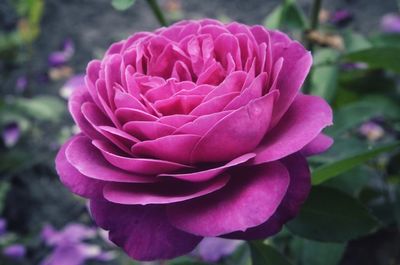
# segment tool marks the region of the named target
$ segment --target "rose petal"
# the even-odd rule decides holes
[[[243,168],[232,171],[234,175],[229,184],[218,192],[199,198],[184,202],[173,204],[167,206],[167,212],[169,220],[175,227],[192,234],[204,236],[217,236],[236,231],[244,231],[250,227],[260,225],[273,215],[281,202],[285,194],[289,184],[289,175],[285,167],[278,162],[274,162],[255,167]]]
[[[137,138],[144,140],[151,140],[155,139],[172,134],[176,129],[174,127],[154,121],[131,121],[127,123],[123,126],[123,130]]]
[[[229,238],[250,240],[263,239],[279,232],[285,223],[296,216],[301,206],[308,196],[311,186],[311,182],[310,173],[306,159],[298,153],[285,158],[282,161],[289,173],[290,177],[290,184],[284,198],[275,213],[264,223],[258,226],[250,228],[243,232],[236,232],[223,236]]]
[[[139,156],[149,157],[186,164],[190,164],[190,155],[196,144],[200,140],[201,136],[186,134],[188,135],[171,135],[163,137],[153,140],[145,141],[138,143],[133,146],[131,150],[134,155]]]
[[[310,156],[318,154],[326,151],[333,143],[333,139],[330,137],[321,133],[308,144],[304,147],[303,147],[301,151],[302,155],[306,156]]]
[[[163,160],[150,159],[142,158],[134,158],[118,155],[115,149],[111,145],[106,142],[94,140],[93,143],[102,153],[105,159],[113,165],[124,170],[132,172],[139,174],[150,175],[156,175],[162,173],[173,172],[180,169],[189,169],[193,167],[186,165]]]
[[[298,151],[309,143],[321,132],[323,128],[332,124],[332,111],[329,105],[321,98],[314,96],[298,95],[289,109],[278,125],[266,135],[264,139],[258,146],[256,150],[257,155],[251,163],[259,164],[280,159],[281,158],[294,153]]]
[[[89,178],[83,175],[71,165],[68,161],[66,157],[65,152],[67,148],[70,144],[75,139],[83,136],[75,136],[67,141],[59,150],[55,160],[56,169],[62,183],[72,192],[80,196],[87,198],[103,198],[102,191],[104,186],[104,182],[99,180]]]
[[[212,162],[229,161],[236,157],[251,151],[258,145],[264,136],[269,126],[274,100],[278,94],[273,92],[261,98],[254,100],[247,105],[233,112],[224,118],[214,126],[203,136],[194,149],[192,155],[192,161],[201,162]]]
[[[232,160],[224,165],[217,167],[209,169],[203,170],[200,168],[198,168],[198,171],[190,173],[172,174],[165,173],[163,174],[158,175],[158,177],[171,177],[183,180],[194,182],[198,182],[207,181],[217,176],[224,171],[228,169],[237,165],[242,164],[248,161],[252,158],[257,154],[252,153],[248,153]]]
[[[104,196],[108,201],[121,204],[136,205],[163,204],[167,204],[185,201],[212,193],[224,187],[228,182],[230,177],[228,174],[224,174],[207,182],[192,184],[194,183],[182,182],[165,182],[157,184],[146,185],[148,184],[106,184],[104,191],[103,189]]]
[[[110,231],[109,236],[111,241],[124,249],[128,255],[137,260],[143,260],[141,261],[160,259],[170,259],[188,253],[200,242],[201,238],[179,230],[171,225],[168,221],[163,206],[131,206],[116,204],[104,201],[90,200],[90,210],[97,224],[102,228]]]
[[[142,176],[121,170],[109,164],[103,157],[100,152],[92,144],[90,139],[84,136],[80,136],[73,139],[66,149],[65,153],[68,161],[72,166],[82,174],[90,178],[105,181],[131,183],[146,183],[155,182],[156,180],[148,176]]]

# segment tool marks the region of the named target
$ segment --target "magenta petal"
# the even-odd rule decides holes
[[[254,100],[247,105],[233,112],[222,119],[203,136],[193,151],[192,157],[192,161],[199,162],[213,162],[228,161],[247,152],[251,152],[261,141],[269,127],[273,106],[277,93],[270,93],[264,97]]]
[[[168,221],[165,212],[165,207],[153,205],[143,206],[131,206],[116,204],[104,201],[90,200],[90,209],[93,217],[98,225],[103,228],[110,231],[109,236],[110,240],[125,250],[129,256],[137,260],[143,260],[170,259],[190,252],[200,242],[202,238],[184,232],[172,226]]]
[[[289,175],[285,167],[280,162],[274,162],[254,167],[238,169],[232,172],[234,176],[226,187],[212,194],[199,198],[167,206],[167,212],[169,220],[175,227],[192,234],[204,236],[218,236],[236,231],[244,231],[249,228],[262,224],[273,215],[284,197],[289,184]]]
[[[103,198],[102,192],[104,184],[104,182],[99,180],[89,178],[83,175],[71,165],[68,161],[66,157],[65,152],[67,148],[73,140],[80,136],[75,136],[65,143],[59,150],[55,160],[56,169],[62,183],[72,192],[80,196],[87,198],[96,198],[98,199]]]
[[[291,106],[282,119],[280,123],[267,134],[256,150],[257,156],[253,161],[254,165],[276,160],[299,151],[301,149],[309,143],[321,132],[323,128],[332,124],[332,111],[329,105],[321,98],[314,96],[308,96],[299,94],[296,98]]]
[[[147,185],[149,184],[106,184],[104,191],[103,190],[104,196],[108,201],[121,204],[136,205],[161,204],[167,204],[185,201],[212,193],[224,187],[228,182],[230,177],[227,173],[210,181],[199,184],[200,183],[195,184],[186,182],[169,182]]]
[[[311,182],[310,173],[306,159],[298,153],[285,158],[281,161],[285,166],[289,172],[290,178],[290,184],[283,200],[273,216],[261,225],[251,228],[250,228],[243,232],[236,232],[223,236],[229,238],[250,240],[263,239],[279,232],[284,224],[297,215],[300,208],[308,196],[311,186]]]
[[[248,161],[252,158],[255,157],[255,153],[249,153],[234,159],[228,163],[224,165],[217,167],[203,170],[199,169],[199,171],[191,173],[171,174],[166,173],[158,175],[160,177],[171,177],[183,180],[194,182],[198,182],[207,181],[217,176],[224,171],[228,169],[237,165],[242,164]]]
[[[115,113],[116,116],[118,120],[122,123],[126,123],[132,121],[156,121],[157,119],[158,118],[146,112],[141,111],[136,109],[124,108],[118,108]]]
[[[179,163],[188,164],[190,163],[190,155],[196,144],[200,140],[200,136],[187,134],[189,135],[171,135],[163,137],[153,140],[145,141],[138,143],[133,146],[131,150],[134,155],[138,156],[142,156],[162,159],[163,160],[171,161]]]
[[[116,90],[114,101],[116,108],[129,108],[138,109],[142,111],[147,111],[147,109],[145,107],[138,99],[127,93]]]
[[[193,134],[201,136],[203,135],[220,120],[231,113],[233,111],[224,111],[222,112],[212,113],[212,114],[201,116],[191,122],[189,122],[185,124],[174,132],[174,134]]]
[[[330,137],[326,135],[321,133],[301,150],[302,155],[306,156],[310,156],[318,154],[323,152],[327,150],[333,143],[333,139]]]
[[[177,170],[187,168],[185,169],[191,168],[190,166],[163,160],[140,158],[134,158],[123,156],[118,155],[115,149],[109,144],[105,142],[94,140],[93,143],[102,153],[105,159],[113,165],[124,170],[125,170],[139,174],[150,175],[156,175],[161,173],[172,172]]]
[[[233,92],[231,93],[230,93],[215,97],[207,101],[200,104],[190,112],[190,115],[200,116],[218,112],[223,110],[225,106],[241,93],[237,92]]]
[[[205,102],[213,98],[227,94],[235,92],[240,92],[245,81],[247,76],[247,73],[241,71],[237,71],[232,73],[228,76],[226,78],[221,84],[214,89],[204,98],[203,102]]]
[[[161,123],[172,126],[176,128],[183,126],[183,125],[196,119],[196,116],[190,115],[179,114],[175,114],[173,115],[160,117],[158,121]]]
[[[68,104],[69,110],[75,122],[83,133],[92,138],[103,139],[102,135],[93,128],[93,127],[84,116],[81,110],[82,105],[88,102],[94,104],[90,95],[86,89],[82,87],[78,87],[80,88],[75,89],[69,100]],[[103,113],[99,113],[99,115],[104,115]]]
[[[144,140],[151,140],[155,139],[172,134],[175,130],[175,128],[171,126],[158,122],[152,121],[131,121],[126,123],[123,127],[124,131],[125,131],[130,134],[137,138]]]
[[[88,138],[83,136],[81,137],[77,137],[73,139],[66,149],[65,153],[68,161],[72,166],[82,174],[90,178],[105,181],[131,183],[146,183],[155,182],[155,179],[148,176],[141,176],[121,170],[113,166],[108,162],[104,158],[96,147],[92,145],[91,140]]]
[[[274,108],[272,126],[278,123],[278,122],[288,109],[291,105],[293,101],[298,93],[306,77],[312,64],[312,57],[310,52],[306,51],[300,43],[296,42],[292,42],[289,46],[283,48],[282,52],[281,57],[283,57],[283,64],[281,69],[277,78],[277,87],[280,93],[280,96]]]

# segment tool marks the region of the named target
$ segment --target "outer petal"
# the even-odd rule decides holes
[[[106,160],[113,165],[124,170],[125,170],[139,174],[150,175],[156,175],[162,173],[172,172],[176,171],[180,169],[189,169],[193,167],[181,164],[163,160],[156,159],[142,158],[135,158],[118,155],[118,151],[113,146],[106,142],[95,140],[91,142],[101,151],[101,152]]]
[[[289,108],[299,91],[307,75],[312,64],[312,57],[310,52],[306,51],[300,43],[296,42],[292,42],[289,46],[284,46],[280,55],[284,59],[282,67],[277,78],[277,87],[280,92],[280,96],[274,109],[272,126],[276,125],[281,118]],[[275,53],[274,49],[271,50]]]
[[[99,180],[115,182],[138,183],[144,183],[155,182],[155,179],[148,176],[143,176],[121,170],[113,166],[107,162],[96,147],[92,145],[91,140],[88,138],[83,136],[74,138],[67,147],[65,152],[68,162],[77,170],[82,174],[90,178]]]
[[[188,253],[200,242],[201,238],[187,233],[177,229],[168,222],[163,206],[127,206],[103,201],[91,200],[90,205],[90,209],[93,217],[98,225],[103,228],[110,231],[109,238],[115,243],[126,251],[128,255],[137,260],[141,260],[170,259]]]
[[[121,204],[136,205],[163,204],[167,204],[184,201],[202,196],[216,191],[225,186],[228,182],[230,177],[228,174],[224,174],[210,181],[196,184],[179,181],[162,182],[157,184],[130,184],[111,183],[106,185],[104,191],[104,196],[108,201]]]
[[[314,96],[297,95],[297,97],[279,124],[268,133],[255,151],[257,154],[256,158],[253,160],[253,164],[258,164],[277,160],[294,153],[298,151],[313,140],[325,127],[332,124],[332,111],[329,105],[321,98]]]
[[[192,153],[192,161],[197,162],[215,162],[228,161],[247,152],[251,152],[260,142],[269,127],[273,105],[277,93],[272,92],[264,97],[254,100],[247,105],[233,112],[222,119],[205,134],[198,143]]]
[[[302,149],[301,152],[304,156],[310,156],[318,154],[326,151],[333,143],[333,139],[330,137],[326,135],[321,133]]]
[[[248,229],[244,232],[237,232],[226,235],[223,237],[249,240],[262,239],[277,233],[279,232],[284,224],[296,216],[302,204],[303,204],[307,197],[311,188],[310,173],[306,159],[300,154],[298,153],[281,160],[289,172],[290,176],[290,184],[285,196],[277,210],[266,222],[258,226]]]
[[[66,157],[65,152],[67,148],[73,140],[82,136],[75,136],[65,143],[58,152],[55,162],[57,172],[60,177],[61,182],[69,189],[74,193],[83,197],[90,198],[103,198],[102,192],[104,184],[104,182],[99,180],[89,178],[83,175],[71,165],[68,161]]]
[[[289,175],[285,167],[280,162],[276,162],[254,167],[242,168],[232,172],[233,176],[229,184],[221,190],[210,195],[184,202],[170,205],[166,208],[170,222],[179,229],[196,235],[207,236],[217,236],[236,231],[244,231],[250,227],[260,225],[272,216],[280,204],[284,197],[289,184]]]

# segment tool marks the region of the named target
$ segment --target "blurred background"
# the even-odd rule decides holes
[[[146,0],[0,0],[0,259],[0,264],[17,264],[26,265],[135,264],[109,242],[105,233],[95,228],[88,215],[85,201],[74,196],[60,184],[54,168],[54,157],[61,143],[79,130],[73,124],[67,110],[67,100],[73,89],[77,76],[84,74],[87,63],[94,58],[101,58],[109,45],[138,31],[151,31],[160,26]],[[325,0],[318,15],[319,29],[307,23],[313,0],[218,0],[160,0],[159,4],[169,22],[185,19],[215,18],[225,22],[236,21],[248,24],[261,24],[271,28],[279,28],[314,49],[314,71],[306,84],[307,91],[322,96],[335,107],[335,125],[326,132],[335,137],[336,143],[329,152],[310,161],[315,168],[325,164],[338,163],[356,157],[358,161],[323,184],[338,189],[365,204],[379,224],[376,228],[358,233],[344,242],[324,243],[295,236],[295,231],[285,230],[267,242],[282,253],[293,264],[322,265],[349,264],[400,265],[400,197],[399,152],[393,151],[398,142],[400,127],[399,93],[400,51],[400,22],[399,3],[393,0]],[[159,264],[251,264],[249,247],[239,241],[207,240],[190,256]]]

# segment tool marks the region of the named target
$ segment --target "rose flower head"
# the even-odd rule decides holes
[[[311,54],[300,44],[279,31],[270,31],[261,26],[249,26],[237,23],[223,24],[216,20],[183,21],[152,32],[141,32],[112,45],[101,60],[90,61],[84,81],[73,93],[69,100],[69,111],[82,132],[72,138],[63,145],[56,158],[56,167],[62,182],[74,193],[90,200],[90,212],[97,225],[109,231],[109,238],[135,260],[167,259],[188,253],[205,237],[218,237],[249,240],[265,238],[278,232],[283,224],[295,216],[310,191],[310,173],[305,157],[325,150],[332,144],[332,140],[320,132],[332,122],[332,111],[328,104],[320,97],[304,95],[299,92],[312,64]]]

